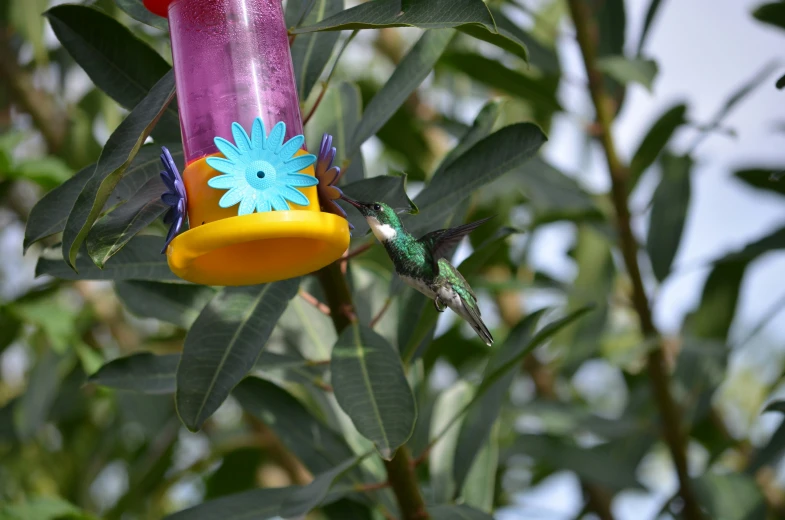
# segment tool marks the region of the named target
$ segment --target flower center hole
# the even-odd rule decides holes
[[[266,178],[265,177],[265,173],[261,170],[256,173],[257,178],[262,179]]]

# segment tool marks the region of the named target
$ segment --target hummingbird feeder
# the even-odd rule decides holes
[[[287,32],[280,0],[143,0],[146,7],[155,14],[169,18],[169,24],[185,163],[182,179],[166,149],[162,155],[165,171],[161,173],[168,190],[162,198],[171,208],[164,220],[173,224],[165,249],[170,267],[176,275],[191,282],[210,285],[249,285],[286,279],[313,272],[340,258],[349,245],[349,224],[330,200],[324,201],[325,211],[320,210],[320,194],[331,193],[340,171],[330,164],[335,153],[325,136],[318,158],[306,151]],[[190,229],[178,235],[186,212]],[[316,177],[317,171],[336,173]]]

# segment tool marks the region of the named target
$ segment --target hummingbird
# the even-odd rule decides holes
[[[394,265],[395,270],[403,282],[415,289],[434,301],[436,311],[442,312],[448,307],[470,324],[481,339],[489,346],[494,342],[492,336],[482,319],[476,296],[467,282],[460,273],[445,257],[462,238],[492,217],[455,227],[430,232],[418,239],[406,231],[395,210],[381,202],[360,202],[341,195],[342,199],[359,210],[368,223],[374,235],[385,248]]]

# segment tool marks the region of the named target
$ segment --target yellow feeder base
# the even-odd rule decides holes
[[[310,201],[307,207],[285,211],[273,211],[237,216],[237,208],[219,208],[218,201],[225,192],[207,187],[207,180],[220,173],[208,166],[203,158],[188,165],[183,175],[188,198],[188,213],[192,228],[174,238],[166,252],[170,269],[179,277],[190,282],[206,285],[227,286],[251,285],[276,281],[304,275],[316,271],[340,258],[349,246],[350,237],[347,220],[331,213],[320,211],[315,187],[302,189]],[[302,172],[313,175],[313,166]]]
[[[206,285],[234,286],[264,283],[305,275],[326,266],[342,256],[349,244],[349,234],[346,220],[330,213],[307,211],[287,211],[258,213],[214,221],[185,232],[175,238],[166,250],[170,269],[179,277],[190,282]]]

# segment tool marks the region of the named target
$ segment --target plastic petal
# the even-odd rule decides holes
[[[214,157],[208,157],[205,162],[211,167],[225,174],[234,174],[239,171],[238,165],[234,162],[224,158]]]
[[[251,149],[251,144],[248,136],[244,129],[238,123],[234,122],[232,125],[232,133],[236,146],[240,153],[244,155],[249,153]]]
[[[271,211],[272,207],[270,201],[265,197],[257,201],[257,203],[256,208],[257,212],[267,212]]]
[[[285,176],[283,180],[287,184],[291,186],[304,187],[316,186],[319,182],[315,177],[305,174],[294,173],[290,173]]]
[[[238,215],[245,215],[253,213],[256,206],[256,200],[253,198],[247,196],[242,199],[239,206]]]
[[[307,206],[309,202],[307,197],[302,193],[294,188],[289,186],[285,186],[281,188],[280,192],[284,197],[292,202],[301,206]]]
[[[252,146],[255,151],[259,151],[264,149],[265,145],[266,135],[266,131],[263,120],[258,116],[253,122],[252,127],[251,140]]]
[[[214,142],[216,146],[223,155],[228,159],[235,162],[242,161],[242,157],[240,151],[231,143],[225,139],[219,137],[214,138]]]
[[[233,175],[220,175],[212,178],[208,180],[208,186],[218,189],[229,189],[235,187],[237,183],[237,178]]]
[[[220,207],[225,208],[231,207],[236,204],[242,200],[245,193],[245,190],[237,187],[233,188],[223,195],[219,202]]]
[[[286,130],[286,123],[279,121],[272,129],[266,141],[265,148],[268,152],[276,153],[277,154],[282,146]]]
[[[304,142],[304,135],[297,135],[285,143],[282,147],[279,152],[277,152],[284,161],[291,159],[294,155],[302,146]]]
[[[273,209],[277,211],[281,211],[290,210],[289,206],[284,197],[279,194],[276,194],[271,197],[270,201],[271,201]]]
[[[306,155],[302,155],[285,162],[283,170],[289,173],[293,173],[301,171],[306,168],[310,166],[315,162],[316,158],[313,154],[307,154]]]

